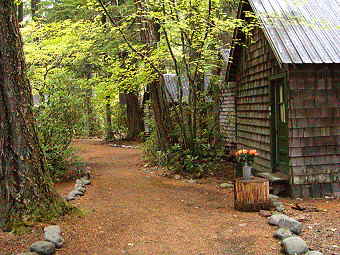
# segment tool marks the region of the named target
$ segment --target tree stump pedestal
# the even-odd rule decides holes
[[[267,179],[256,177],[251,177],[250,179],[246,179],[240,178],[236,179],[234,185],[234,206],[236,210],[243,211],[256,211],[269,209],[273,206],[269,197],[269,182]]]

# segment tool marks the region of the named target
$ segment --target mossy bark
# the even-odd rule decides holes
[[[2,0],[0,3],[0,228],[8,227],[23,220],[32,218],[35,220],[47,219],[64,213],[69,208],[62,198],[55,192],[52,185],[50,176],[45,166],[44,158],[38,140],[34,124],[32,109],[32,101],[31,88],[25,73],[25,64],[22,43],[14,1],[10,0]]]

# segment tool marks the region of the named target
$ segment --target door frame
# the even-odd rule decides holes
[[[275,98],[277,95],[277,90],[275,84],[278,80],[283,80],[283,87],[285,96],[284,100],[285,100],[285,117],[287,121],[287,126],[288,124],[288,88],[287,73],[278,73],[280,74],[273,75],[269,77],[270,85],[270,93],[271,97],[270,107],[271,139],[271,145],[272,155],[271,159],[272,171],[275,172],[279,172],[285,174],[289,174],[289,170],[288,168],[287,173],[281,172],[278,168],[277,170],[278,161],[277,157],[279,152],[278,151],[278,143],[279,145],[277,130],[276,131],[277,125],[277,117],[279,113],[277,107],[276,101]],[[289,154],[289,144],[288,142],[288,144],[288,148],[287,148]],[[288,153],[288,157],[287,159],[289,162],[289,155]],[[289,128],[288,131],[289,133]]]

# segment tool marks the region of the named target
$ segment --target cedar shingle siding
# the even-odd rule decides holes
[[[226,87],[222,92],[221,104],[220,115],[221,131],[223,132],[225,141],[227,146],[233,147],[236,142],[236,137],[235,122],[236,124],[235,115],[235,83],[231,82],[229,82],[226,86]]]
[[[249,149],[256,149],[259,154],[256,158],[254,164],[254,168],[259,171],[271,171],[271,157],[272,153],[271,148],[271,132],[270,109],[271,102],[270,89],[270,82],[268,78],[272,73],[274,68],[277,63],[268,43],[262,31],[258,29],[254,34],[253,38],[254,42],[247,47],[238,49],[240,56],[235,64],[238,68],[236,74],[236,78],[238,85],[236,92],[236,96],[237,122],[236,121],[237,145],[238,149],[244,148]]]
[[[290,66],[289,77],[288,81],[289,85],[289,148],[290,166],[292,175],[291,184],[308,184],[305,188],[311,189],[312,184],[335,183],[340,183],[340,64],[316,65],[306,64],[304,65]]]
[[[228,66],[228,77],[227,82],[235,82],[235,89],[231,93],[227,90],[222,103],[222,109],[228,109],[235,101],[235,109],[236,121],[235,126],[236,134],[235,138],[238,148],[255,149],[260,153],[255,160],[253,167],[258,172],[273,172],[273,169],[287,175],[291,186],[291,192],[293,196],[307,196],[318,197],[331,193],[340,196],[340,57],[340,47],[332,42],[324,45],[332,44],[334,50],[338,50],[332,57],[331,61],[317,64],[308,61],[304,62],[282,61],[282,54],[290,52],[292,46],[287,40],[281,41],[276,39],[285,36],[289,37],[291,32],[274,28],[265,23],[266,35],[261,28],[254,32],[251,43],[245,41],[240,31],[235,31],[234,38],[248,45],[248,47],[235,46],[231,53],[232,62]],[[277,101],[281,96],[282,87],[287,95],[286,101],[287,107],[283,106],[284,112],[281,117],[281,108],[277,109]],[[281,156],[281,148],[286,148],[286,165],[274,165],[278,155]],[[288,133],[278,133],[277,116],[281,119],[281,123],[288,124]],[[253,5],[261,9],[260,1],[256,0],[250,0]],[[286,143],[275,143],[274,138],[285,139]],[[278,53],[279,45],[286,47],[286,51]],[[277,31],[276,37],[268,36],[268,32]],[[325,61],[327,55],[320,55],[320,62]],[[243,10],[249,10],[250,6],[244,3]],[[241,8],[237,17],[243,18]],[[315,30],[316,35],[327,32]],[[309,52],[307,43],[303,52]],[[297,37],[289,39],[295,42]],[[314,45],[318,46],[319,42]]]

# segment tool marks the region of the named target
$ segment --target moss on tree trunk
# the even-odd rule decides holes
[[[58,215],[65,213],[69,207],[53,188],[50,176],[45,166],[43,154],[39,145],[32,112],[32,101],[31,88],[25,73],[25,64],[22,46],[22,41],[18,25],[17,14],[16,16],[14,1],[10,0],[2,0],[0,3],[0,228],[11,227],[15,223],[24,219],[31,219],[36,220],[49,219]]]

